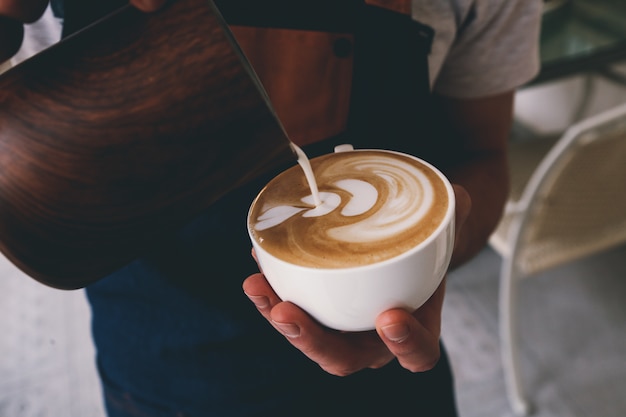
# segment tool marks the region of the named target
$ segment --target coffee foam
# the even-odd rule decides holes
[[[280,259],[301,265],[322,268],[338,268],[364,265],[392,258],[416,246],[433,232],[444,218],[448,205],[447,192],[444,182],[429,168],[417,160],[401,154],[377,151],[353,151],[325,155],[311,161],[318,187],[321,204],[316,207],[303,171],[297,166],[285,171],[269,183],[258,196],[250,212],[253,236],[262,247]]]

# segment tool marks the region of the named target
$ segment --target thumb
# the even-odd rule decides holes
[[[433,334],[425,327],[412,315],[406,311],[401,309],[393,309],[383,313],[377,318],[376,327],[376,331],[389,350],[398,360],[402,366],[412,372],[421,372],[429,370],[433,368],[439,360],[440,355],[439,336]]]

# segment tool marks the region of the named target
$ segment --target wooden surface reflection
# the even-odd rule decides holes
[[[271,169],[295,159],[283,131],[241,57],[212,2],[208,0],[179,0],[156,14],[142,14],[129,6],[15,67],[0,77],[0,250],[23,271],[39,281],[58,288],[78,288],[96,280],[137,257],[158,235],[179,226],[230,190]]]

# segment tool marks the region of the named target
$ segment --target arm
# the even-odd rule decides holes
[[[456,245],[451,267],[456,267],[470,259],[484,247],[489,237],[499,222],[509,191],[509,179],[507,157],[507,144],[512,122],[514,92],[507,92],[502,94],[483,98],[462,100],[439,97],[437,100],[442,112],[448,120],[447,125],[454,128],[453,132],[459,157],[454,159],[454,164],[442,167],[455,187],[461,205],[471,205],[471,212],[458,231]]]
[[[342,333],[321,327],[299,308],[290,303],[281,301],[272,290],[262,274],[254,274],[244,282],[244,290],[261,314],[297,348],[331,374],[347,375],[365,368],[381,367],[395,358],[406,368],[414,372],[424,371],[432,368],[439,358],[439,345],[441,317],[445,288],[445,280],[428,302],[412,314],[400,309],[389,310],[378,317],[376,332],[352,333]],[[455,266],[469,259],[483,247],[489,235],[497,223],[507,194],[508,184],[506,157],[506,145],[512,117],[512,102],[513,92],[496,96],[469,100],[438,98],[439,109],[444,120],[455,124],[452,140],[458,147],[453,151],[447,147],[450,158],[448,164],[443,168],[453,182],[457,199],[456,245],[453,260]]]

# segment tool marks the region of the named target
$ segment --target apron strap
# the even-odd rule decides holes
[[[434,32],[431,28],[416,21],[409,15],[402,14],[371,5],[363,5],[355,34],[354,70],[348,128],[359,147],[380,147],[414,153],[412,143],[416,143],[420,132],[426,129],[429,119],[427,112],[430,107],[430,86],[428,66],[428,55],[430,51]]]
[[[262,28],[274,28],[304,30],[338,33],[352,33],[356,24],[354,11],[363,0],[314,0],[302,2],[295,0],[215,0],[215,4],[228,24],[232,26],[248,26]]]

